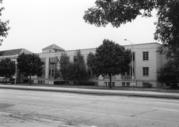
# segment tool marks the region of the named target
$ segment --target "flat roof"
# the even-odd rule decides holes
[[[9,50],[6,50],[0,51],[0,56],[9,56],[16,55],[20,54],[23,49],[13,49]]]

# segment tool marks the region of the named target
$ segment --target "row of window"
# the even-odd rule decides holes
[[[142,71],[143,76],[145,76],[145,77],[149,76],[149,67],[144,67],[143,66]],[[133,73],[135,76],[135,72],[133,67]]]
[[[143,54],[143,61],[145,61],[149,60],[149,52],[148,51],[144,51]],[[149,76],[149,67],[143,67],[143,76],[146,76],[144,77]],[[134,55],[132,57],[134,62],[135,58],[135,54],[134,51],[132,55]],[[133,71],[134,71],[134,70],[133,69]]]
[[[143,60],[145,61],[149,60],[149,52],[148,51],[144,51],[143,54]],[[135,52],[133,52],[132,56],[133,62],[135,59]]]
[[[143,67],[143,76],[149,76],[149,67]],[[149,52],[145,51],[143,53],[143,59],[144,61],[149,60]]]

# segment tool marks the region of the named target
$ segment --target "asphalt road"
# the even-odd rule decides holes
[[[179,100],[175,100],[144,98],[112,96],[107,96],[89,95],[77,94],[49,92],[10,90],[0,89],[0,127],[179,127]]]

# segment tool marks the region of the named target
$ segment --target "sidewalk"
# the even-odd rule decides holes
[[[67,88],[57,87],[35,86],[31,86],[13,85],[4,85],[0,84],[0,89],[7,89],[24,90],[42,91],[57,92],[64,92],[73,93],[84,94],[101,95],[106,95],[123,96],[127,96],[144,97],[158,98],[175,99],[179,99],[179,93],[172,93],[162,92],[144,91],[136,91],[118,90],[104,90],[92,89],[74,88]]]

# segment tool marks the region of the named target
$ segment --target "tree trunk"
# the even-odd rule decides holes
[[[109,74],[109,78],[110,80],[109,84],[109,88],[112,88],[112,76],[113,75]]]

